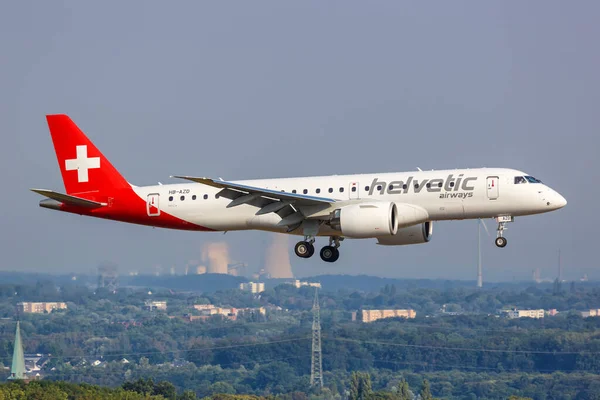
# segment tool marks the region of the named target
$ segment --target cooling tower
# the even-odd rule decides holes
[[[271,243],[266,249],[265,268],[265,272],[272,278],[293,278],[288,249],[289,243],[289,236],[282,234],[272,234]]]
[[[197,275],[206,274],[207,272],[207,267],[205,266],[198,266],[196,269],[196,273]]]
[[[228,251],[228,245],[224,242],[210,242],[204,244],[202,250],[202,260],[205,265],[207,265],[207,273],[211,273],[228,274],[228,269],[229,258]]]

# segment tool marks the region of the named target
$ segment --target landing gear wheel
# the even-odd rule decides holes
[[[332,246],[325,246],[321,249],[320,254],[320,256],[323,261],[328,262],[336,262],[339,257],[339,250],[336,248]]]
[[[295,246],[295,253],[298,257],[305,258],[309,258],[313,255],[315,250],[313,244],[309,242],[303,241],[299,241]]]
[[[309,258],[313,256],[315,252],[315,248],[313,244],[314,243],[308,242],[309,246],[309,253],[307,257],[305,258]]]
[[[495,242],[496,246],[500,248],[504,248],[507,244],[507,239],[503,237],[497,237],[495,240]]]

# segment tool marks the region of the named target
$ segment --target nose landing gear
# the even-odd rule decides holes
[[[507,229],[505,225],[509,222],[513,222],[514,221],[514,217],[508,216],[502,216],[495,219],[498,221],[497,236],[495,240],[495,245],[500,248],[504,248],[507,244],[507,240],[503,235],[504,230]]]
[[[495,239],[495,243],[497,247],[502,248],[506,246],[507,244],[507,239],[503,237],[498,237]]]

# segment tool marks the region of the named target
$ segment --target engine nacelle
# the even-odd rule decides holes
[[[397,207],[394,202],[385,202],[368,202],[345,206],[333,212],[333,217],[330,224],[333,229],[341,231],[344,236],[352,238],[372,238],[374,237],[396,235],[398,228],[397,220],[398,214]]]
[[[425,243],[431,240],[433,223],[429,221],[423,223],[399,229],[395,235],[378,237],[378,244],[391,246],[398,245],[404,245]]]
[[[396,203],[396,207],[398,212],[398,216],[397,221],[399,229],[413,226],[417,224],[425,222],[429,220],[429,213],[422,207],[416,205],[404,203]]]

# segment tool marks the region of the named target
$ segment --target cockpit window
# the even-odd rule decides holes
[[[514,184],[521,184],[526,183],[526,179],[522,176],[516,176],[514,179]]]
[[[525,176],[525,180],[526,178],[529,183],[543,183],[540,180],[535,178],[536,177],[529,176]]]

